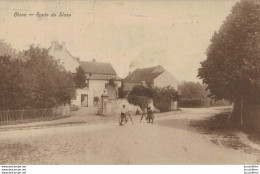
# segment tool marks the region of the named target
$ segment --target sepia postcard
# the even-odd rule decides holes
[[[246,165],[243,172],[257,172],[260,161],[260,18],[260,3],[256,0],[103,0],[50,0],[46,1],[40,0],[0,1],[0,163],[3,172],[11,172],[7,165],[22,165],[17,170],[22,172],[24,165]]]

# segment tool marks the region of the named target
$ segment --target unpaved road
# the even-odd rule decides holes
[[[163,116],[156,117],[155,124],[139,123],[137,116],[134,120],[134,125],[129,124],[122,127],[118,127],[118,123],[84,124],[69,126],[53,127],[49,127],[38,129],[0,131],[0,164],[256,164],[258,155],[254,154],[246,153],[242,150],[234,150],[212,142],[212,135],[200,134],[189,126],[190,120],[201,120],[220,112],[222,109],[210,108],[203,109],[185,109],[184,111]]]

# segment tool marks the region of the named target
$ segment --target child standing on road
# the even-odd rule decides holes
[[[121,116],[119,125],[122,126],[123,126],[123,121],[126,117],[126,111],[127,113],[126,108],[124,104],[121,109]]]

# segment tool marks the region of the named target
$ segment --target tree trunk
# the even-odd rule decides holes
[[[236,100],[234,103],[231,115],[231,117],[230,117],[232,122],[234,123],[242,126],[244,124],[243,113],[244,102],[241,98],[241,100]]]
[[[240,103],[241,104],[240,111],[240,125],[243,126],[243,108],[244,102],[242,99]]]

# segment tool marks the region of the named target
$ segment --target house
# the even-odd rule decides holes
[[[92,106],[96,104],[101,97],[105,90],[107,94],[109,99],[114,99],[118,97],[118,88],[121,87],[121,83],[122,79],[118,77],[116,72],[110,63],[102,63],[95,60],[91,61],[80,61],[80,59],[72,56],[66,48],[65,43],[60,44],[57,42],[51,42],[51,46],[48,50],[49,55],[60,61],[66,70],[70,72],[75,74],[77,67],[81,66],[86,73],[87,79],[86,81],[87,85],[84,89],[76,89],[76,95],[73,101],[72,99],[72,104],[78,106]],[[115,84],[111,84],[112,81]]]
[[[170,86],[172,87],[176,90],[178,90],[178,80],[170,73],[161,66],[159,64],[158,66],[145,68],[141,69],[137,69],[127,76],[123,81],[123,91],[126,95],[127,94],[132,90],[134,86],[141,85],[142,85],[150,87],[166,87]],[[176,101],[171,101],[173,102],[169,103],[169,108],[172,110],[177,110],[178,108],[178,102]]]
[[[66,70],[71,72],[72,73],[76,73],[76,68],[80,65],[79,62],[79,58],[75,57],[72,56],[66,48],[66,44],[64,42],[61,44],[60,44],[57,42],[51,42],[51,47],[47,49],[47,50],[49,54],[50,55],[56,59],[60,61],[60,62],[64,67]]]
[[[137,69],[127,76],[123,81],[124,87],[123,91],[126,92],[130,92],[134,86],[139,85],[144,85],[152,87],[165,87],[170,86],[177,90],[178,90],[178,80],[170,73],[166,70],[160,65],[157,65],[159,66],[145,68],[141,69]]]
[[[98,62],[94,59],[93,61],[80,61],[80,66],[83,68],[87,75],[87,85],[86,89],[77,90],[80,95],[81,91],[85,90],[85,94],[87,94],[89,98],[88,106],[92,106],[94,102],[94,98],[100,100],[100,98],[104,92],[105,89],[106,91],[109,99],[116,99],[118,96],[118,88],[121,87],[121,83],[122,79],[118,77],[116,72],[110,63],[102,63]],[[112,78],[115,85],[116,86],[112,86],[109,81],[111,80]],[[77,100],[79,101],[74,101],[75,105],[79,105],[81,101]],[[82,96],[81,99],[82,101]]]

